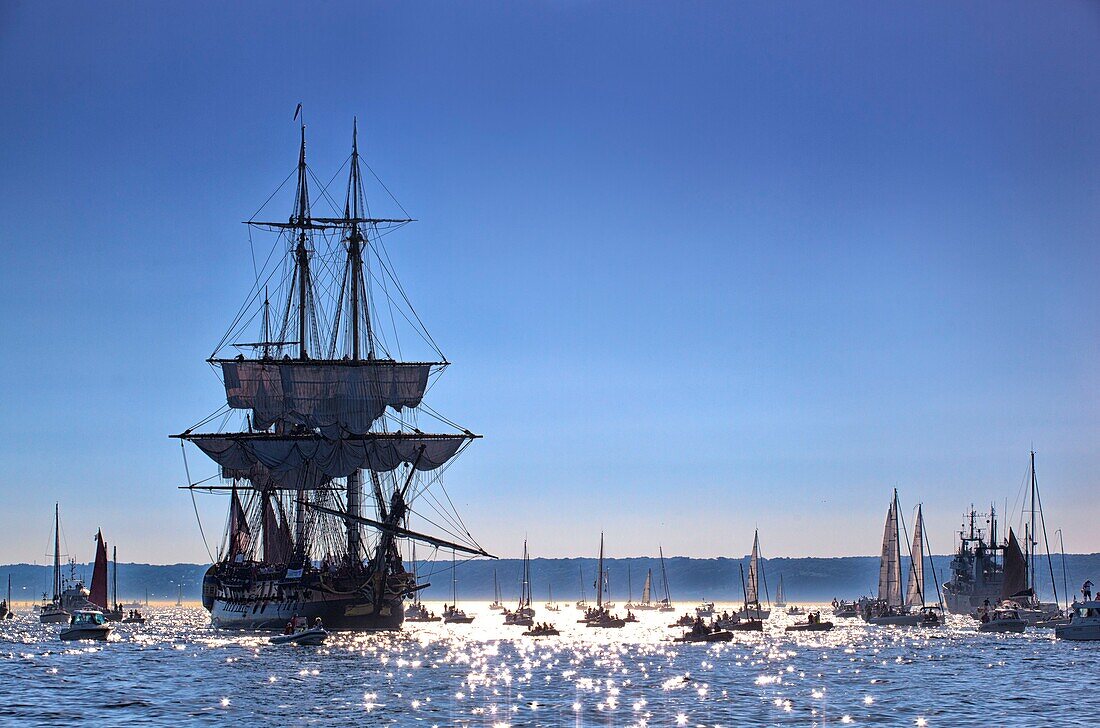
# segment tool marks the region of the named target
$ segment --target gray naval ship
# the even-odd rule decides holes
[[[995,509],[991,507],[989,515],[978,514],[972,507],[968,515],[968,522],[959,533],[959,547],[950,564],[952,578],[944,584],[943,591],[946,607],[951,613],[971,615],[987,602],[995,605],[1000,601],[1004,584],[1004,545],[997,545],[997,525]],[[984,516],[988,530],[978,526],[979,520]]]
[[[176,437],[195,446],[218,465],[218,473],[186,488],[229,496],[229,514],[219,553],[202,581],[202,601],[215,627],[229,629],[280,629],[293,617],[322,620],[326,629],[394,629],[403,623],[403,601],[424,587],[405,566],[400,546],[415,541],[455,554],[490,556],[468,534],[441,483],[442,471],[478,436],[438,414],[421,400],[447,363],[411,306],[383,244],[383,237],[413,221],[407,217],[373,218],[366,203],[356,135],[354,129],[345,201],[341,209],[323,186],[320,193],[333,212],[320,217],[311,211],[310,181],[319,184],[306,162],[306,132],[302,123],[292,212],[287,220],[248,220],[249,229],[269,232],[274,239],[263,268],[257,265],[247,299],[208,361],[224,382],[225,405]],[[413,330],[431,353],[424,361],[400,361],[393,357],[413,348],[398,339],[400,326]],[[437,524],[447,539],[410,530],[413,518]],[[423,418],[432,418],[450,432],[422,431]],[[264,252],[254,251],[255,262],[263,261]]]

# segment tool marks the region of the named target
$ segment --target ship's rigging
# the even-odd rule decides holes
[[[382,238],[414,221],[390,194],[404,216],[374,217],[368,205],[355,124],[350,155],[328,184],[321,183],[307,163],[306,130],[303,122],[296,169],[247,222],[251,243],[253,230],[275,234],[264,264],[256,266],[253,288],[208,360],[223,381],[227,404],[178,435],[218,463],[219,473],[185,488],[230,495],[229,515],[219,553],[219,562],[284,564],[292,570],[315,565],[404,574],[399,542],[410,539],[472,555],[488,555],[470,534],[442,484],[443,473],[478,435],[443,416],[422,400],[449,362],[421,321],[398,277]],[[292,211],[286,222],[259,218],[291,178],[296,179]],[[417,360],[403,361],[401,330],[411,330],[429,353]],[[338,206],[327,189],[347,167],[345,202]],[[333,213],[315,217],[310,188],[316,189]],[[411,529],[413,525],[442,535],[431,535]],[[421,429],[421,419],[434,421],[432,427]],[[364,515],[364,507],[373,508],[373,519]]]

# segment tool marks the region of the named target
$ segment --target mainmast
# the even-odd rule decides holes
[[[295,210],[290,222],[297,231],[297,242],[295,254],[298,289],[298,341],[299,347],[298,358],[304,360],[308,358],[307,333],[308,315],[308,295],[310,288],[309,249],[310,209],[308,187],[308,169],[306,165],[306,147],[305,126],[304,121],[301,126],[301,137]]]
[[[603,574],[604,552],[604,535],[601,531],[600,545],[596,583],[597,595],[596,603],[598,608],[602,608],[603,598]]]
[[[54,571],[53,598],[55,602],[60,600],[61,592],[61,572],[60,551],[59,528],[59,504],[55,502],[55,539],[54,562]]]

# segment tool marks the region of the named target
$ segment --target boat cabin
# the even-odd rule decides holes
[[[106,623],[105,616],[100,611],[84,610],[78,610],[71,615],[70,626],[87,626],[102,625]]]
[[[1073,605],[1073,616],[1075,619],[1100,618],[1100,600],[1091,600],[1086,602],[1075,602]]]

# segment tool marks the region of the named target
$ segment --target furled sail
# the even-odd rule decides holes
[[[424,395],[432,364],[371,360],[358,361],[262,360],[220,360],[227,401],[231,408],[252,410],[253,427],[264,431],[277,422],[318,429],[329,437],[336,438],[343,432],[359,435],[366,434],[388,406],[398,410],[419,405]]]
[[[96,553],[89,597],[89,601],[104,610],[109,610],[107,589],[108,567],[107,548],[101,532],[97,530],[96,541]]]
[[[878,598],[884,601],[890,606],[898,606],[902,605],[900,579],[900,554],[896,494],[894,499],[891,503],[885,525],[880,562]]]
[[[651,600],[651,587],[652,573],[649,569],[644,583],[642,593],[642,604],[650,604]]]
[[[1004,600],[1027,590],[1027,569],[1026,562],[1018,541],[1010,527],[1008,541],[1004,550],[1004,578],[1000,598]]]
[[[912,543],[911,564],[907,592],[906,604],[911,607],[920,607],[924,605],[924,592],[923,533],[922,508],[918,506],[917,514]]]
[[[758,532],[754,536],[754,542],[751,555],[746,596],[746,602],[751,603],[759,603],[759,598],[758,582],[759,568],[758,562],[759,558],[759,541]]]
[[[358,469],[368,469],[377,472],[389,472],[403,463],[415,464],[417,470],[428,471],[440,467],[453,457],[471,436],[465,435],[422,435],[391,433],[379,433],[358,438],[329,440],[318,437],[237,434],[221,435],[192,435],[187,437],[212,459],[221,466],[226,477],[255,479],[263,474],[273,486],[293,489],[318,487],[331,479],[349,476]]]

